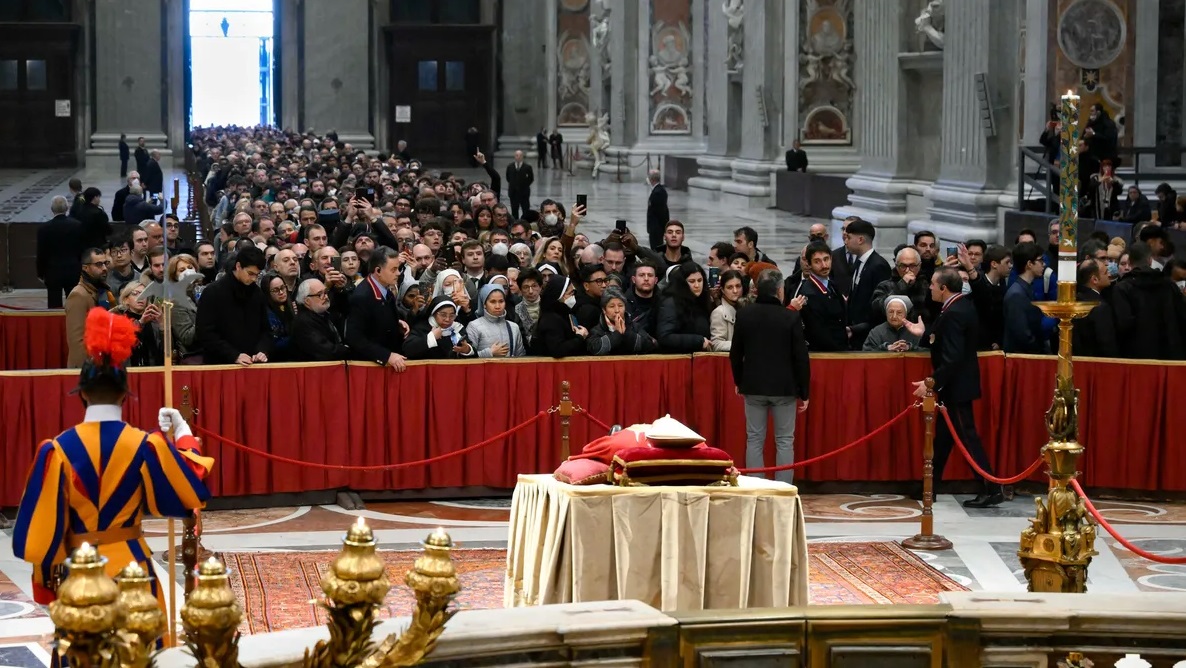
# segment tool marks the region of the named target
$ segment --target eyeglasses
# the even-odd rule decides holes
[[[319,299],[327,297],[327,291],[322,291],[309,293],[308,297],[316,299]]]
[[[916,269],[920,268],[920,263],[909,263],[911,264],[903,263],[899,263],[896,265],[900,268],[909,269]]]
[[[591,279],[585,282],[601,285],[605,285],[608,281],[608,279],[603,277],[604,278],[599,278]]]
[[[277,287],[271,288],[270,287],[269,292],[273,294],[282,294],[287,292],[287,288],[284,286]]]

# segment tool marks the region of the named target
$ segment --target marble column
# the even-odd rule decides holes
[[[554,5],[550,2],[535,1],[531,2],[500,2],[502,15],[499,27],[499,49],[501,53],[499,80],[503,93],[501,97],[501,119],[496,156],[501,164],[512,157],[515,150],[534,148],[534,135],[542,127],[551,123],[554,118],[553,104],[548,91],[554,90],[554,70],[555,20]],[[564,132],[566,143],[571,143],[574,138],[573,132]],[[552,46],[550,51],[544,47],[549,42]],[[551,23],[546,22],[550,15]]]
[[[649,154],[653,167],[664,154],[690,155],[703,153],[705,146],[704,102],[705,96],[704,72],[706,63],[705,42],[706,0],[651,0],[640,9],[637,34],[639,46],[637,98],[638,102],[635,117],[638,139],[630,151],[636,164]],[[645,163],[632,168],[631,174],[641,175],[645,170]]]
[[[185,3],[180,0],[165,0],[162,5],[165,12],[164,59],[163,67],[165,79],[169,84],[162,90],[165,96],[166,116],[165,130],[168,137],[167,145],[177,165],[184,165],[186,134],[188,126],[188,110],[186,106],[186,93],[184,83],[174,83],[185,81],[185,53],[182,45],[185,44]],[[170,166],[166,161],[167,156],[162,152],[162,167],[167,170]],[[171,186],[166,184],[166,191],[172,193]]]
[[[609,40],[611,91],[609,107],[611,143],[608,154],[615,157],[633,145],[638,139],[637,126],[634,121],[638,106],[644,101],[635,94],[641,84],[637,64],[641,56],[638,38],[638,27],[640,19],[640,3],[630,0],[620,0],[613,4],[609,19]],[[606,168],[616,169],[615,161]]]
[[[159,0],[95,0],[93,12],[94,60],[94,124],[86,157],[88,168],[106,168],[106,164],[118,165],[118,141],[121,133],[126,133],[133,147],[137,137],[143,136],[150,147],[167,153],[169,143],[166,131],[167,107],[166,91],[181,85],[178,81],[169,81],[164,65],[165,37],[162,33],[163,3]],[[133,40],[130,35],[141,36]]]
[[[281,0],[277,5],[280,22],[280,29],[278,37],[279,57],[275,65],[281,80],[281,95],[279,101],[279,123],[282,128],[288,128],[300,132],[306,129],[302,126],[300,105],[301,95],[301,36],[304,0]]]
[[[1159,2],[1135,2],[1135,39],[1134,55],[1135,95],[1131,103],[1131,119],[1132,145],[1140,147],[1156,146],[1159,142],[1157,135],[1157,119],[1158,97],[1162,92],[1158,84],[1158,64]],[[1157,161],[1154,154],[1139,155],[1141,171],[1152,169]],[[1131,166],[1131,160],[1127,160],[1127,166]]]
[[[744,57],[745,66],[742,71],[741,155],[731,163],[731,180],[722,185],[722,201],[735,205],[760,208],[772,206],[771,174],[780,164],[781,135],[778,118],[774,114],[776,101],[781,100],[784,75],[783,13],[787,4],[781,0],[750,0],[746,3]]]
[[[875,225],[879,231],[877,238],[878,246],[891,248],[905,239],[907,196],[908,185],[900,178],[907,170],[904,160],[907,116],[910,112],[906,97],[906,82],[897,60],[914,31],[907,32],[904,26],[912,20],[901,3],[881,0],[854,0],[854,28],[857,53],[854,66],[855,84],[853,131],[860,156],[860,169],[845,183],[853,192],[849,197],[849,205],[834,209],[832,231],[833,245],[839,245],[841,220],[849,216],[859,216]]]
[[[371,80],[372,74],[370,45],[371,0],[305,0],[304,5],[304,22],[303,117],[305,128],[313,128],[319,135],[335,129],[341,141],[350,143],[359,148],[373,148],[374,142],[371,126]]]
[[[1025,6],[1025,62],[1022,143],[1027,146],[1038,146],[1040,137],[1049,118],[1049,105],[1053,97],[1048,89],[1050,60],[1048,55],[1051,21],[1051,5],[1046,2],[1027,2]]]
[[[740,145],[741,124],[740,103],[743,73],[745,69],[744,52],[730,58],[730,48],[744,45],[746,27],[743,13],[741,25],[736,28],[729,26],[730,18],[718,2],[710,2],[708,9],[708,23],[705,38],[707,53],[707,75],[704,84],[707,99],[715,101],[707,110],[706,153],[697,157],[698,175],[688,180],[689,195],[716,200],[721,187],[732,175],[731,165]],[[747,9],[745,0],[739,1],[724,5],[730,8],[737,6],[742,13]],[[751,4],[756,0],[747,0]]]
[[[924,229],[937,233],[941,242],[966,240],[972,238],[996,238],[1000,201],[1015,182],[1015,130],[1017,119],[1009,100],[1012,96],[1017,68],[1017,44],[1021,5],[1018,0],[947,0],[942,97],[941,153],[939,177],[930,189],[926,218],[911,221],[908,226],[909,234]],[[980,101],[978,75],[983,75],[992,108],[995,132],[986,131],[985,111]]]

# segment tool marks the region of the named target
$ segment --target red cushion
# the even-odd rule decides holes
[[[624,449],[637,447],[646,443],[645,435],[629,430],[622,430],[614,434],[597,438],[586,445],[579,454],[574,455],[569,459],[592,459],[602,462],[608,466],[616,453]]]
[[[609,465],[594,459],[571,459],[562,463],[553,474],[554,478],[562,482],[574,485],[586,485],[604,483],[611,481],[608,475]]]
[[[664,448],[644,446],[621,450],[614,456],[612,470],[615,483],[622,485],[684,485],[735,484],[736,472],[731,457],[721,449],[705,445],[692,448]]]

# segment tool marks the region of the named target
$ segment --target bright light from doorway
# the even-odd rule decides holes
[[[274,0],[190,0],[189,21],[189,35],[191,42],[191,94],[190,127],[233,125],[248,126],[273,124],[274,26]]]

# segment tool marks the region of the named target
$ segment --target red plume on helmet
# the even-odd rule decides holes
[[[84,344],[88,357],[96,364],[102,366],[122,367],[131,355],[138,341],[137,336],[139,325],[129,318],[112,313],[100,307],[90,309],[85,323]]]

